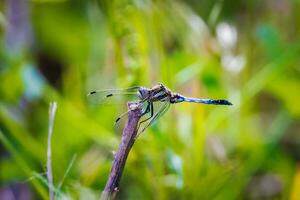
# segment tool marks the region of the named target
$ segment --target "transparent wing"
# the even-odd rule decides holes
[[[154,106],[154,109],[153,116],[143,123],[140,124],[137,137],[143,132],[145,131],[145,129],[152,125],[156,120],[160,117],[168,110],[170,106],[170,102],[168,101],[164,101],[166,102],[159,102],[157,105],[159,106]]]
[[[123,111],[123,113],[119,113],[119,115],[115,118],[114,125],[115,131],[116,133],[120,133],[121,134],[123,129],[125,125],[127,120],[128,120],[128,113],[129,111],[127,107],[126,106],[126,111]],[[148,102],[142,102],[141,105],[143,112],[147,109]]]
[[[136,86],[138,87],[133,87],[125,89],[116,89],[102,90],[98,90],[92,91],[88,94],[87,99],[90,104],[94,105],[111,104],[109,105],[118,104],[124,104],[129,101],[138,101],[139,99],[138,94],[138,90],[140,87]]]

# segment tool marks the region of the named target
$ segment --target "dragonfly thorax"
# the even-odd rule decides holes
[[[138,92],[139,96],[139,98],[143,101],[145,100],[149,102],[153,102],[162,101],[160,102],[170,101],[170,100],[172,93],[172,92],[163,85],[162,84],[158,84],[156,85],[149,89],[150,88],[145,88],[143,87],[139,88]]]

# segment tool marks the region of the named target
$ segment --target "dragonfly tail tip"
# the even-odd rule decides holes
[[[222,105],[233,105],[230,101],[226,100],[217,100],[217,104]]]
[[[223,101],[224,105],[233,105],[230,101],[224,100]]]

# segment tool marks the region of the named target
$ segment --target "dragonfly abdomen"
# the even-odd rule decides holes
[[[226,100],[221,99],[221,100],[205,99],[192,98],[188,97],[184,97],[184,101],[186,102],[201,103],[206,104],[221,105],[232,105],[232,103]]]

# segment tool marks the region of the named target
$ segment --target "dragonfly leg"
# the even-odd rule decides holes
[[[137,131],[138,131],[142,123],[146,122],[147,121],[153,117],[154,112],[153,107],[153,103],[151,102],[150,101],[147,107],[147,108],[143,114],[145,114],[149,112],[150,112],[150,116],[146,119],[143,120],[139,122],[137,129]],[[136,137],[137,138],[140,134],[142,132],[139,132]]]
[[[169,103],[166,103],[160,107],[159,110],[160,111],[157,111],[147,125],[144,127],[143,128],[139,133],[138,135],[139,135],[143,132],[144,132],[146,128],[150,126],[156,119],[165,113],[168,109],[170,105]]]
[[[151,104],[153,104],[148,102],[147,109],[146,107],[145,111],[141,114],[144,115],[151,111]]]

